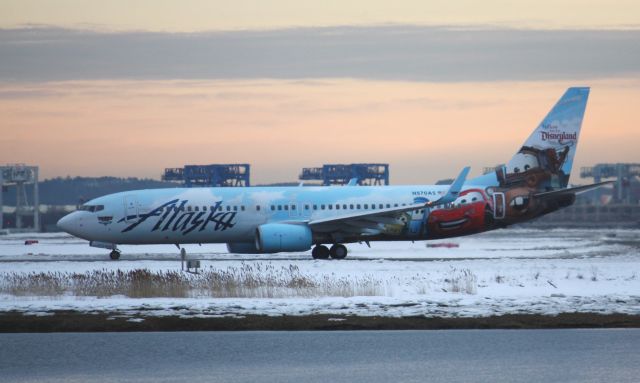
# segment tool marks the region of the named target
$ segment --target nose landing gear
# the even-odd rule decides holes
[[[110,252],[110,259],[113,260],[118,260],[120,257],[120,252],[116,249],[115,249]]]

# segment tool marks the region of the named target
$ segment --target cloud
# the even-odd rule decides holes
[[[409,26],[297,28],[277,30],[188,33],[83,31],[57,28],[0,29],[0,81],[50,81],[116,79],[251,79],[352,78],[386,80],[448,82],[467,81],[512,81],[573,79],[624,76],[636,73],[640,67],[640,30],[549,30],[475,29]]]
[[[64,93],[56,91],[51,90],[35,89],[0,89],[0,100],[6,99],[10,100],[23,99],[41,98],[54,97],[60,97],[64,95]]]

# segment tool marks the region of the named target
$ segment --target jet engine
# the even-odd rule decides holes
[[[260,225],[256,230],[255,241],[256,248],[261,252],[270,253],[282,252],[303,251],[309,250],[312,245],[312,234],[311,230],[307,225],[301,224],[300,225],[294,224],[269,223],[269,224]]]

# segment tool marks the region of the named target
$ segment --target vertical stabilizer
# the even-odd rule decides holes
[[[543,190],[550,190],[567,187],[589,93],[589,87],[573,87],[568,89],[548,114],[542,121],[504,168],[497,170],[497,177],[501,186],[513,186],[521,184]]]

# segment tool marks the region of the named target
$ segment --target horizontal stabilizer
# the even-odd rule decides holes
[[[563,195],[574,194],[578,194],[610,184],[611,184],[615,181],[605,181],[603,182],[581,186],[563,189],[553,191],[538,193],[533,196],[540,198],[554,197]]]

